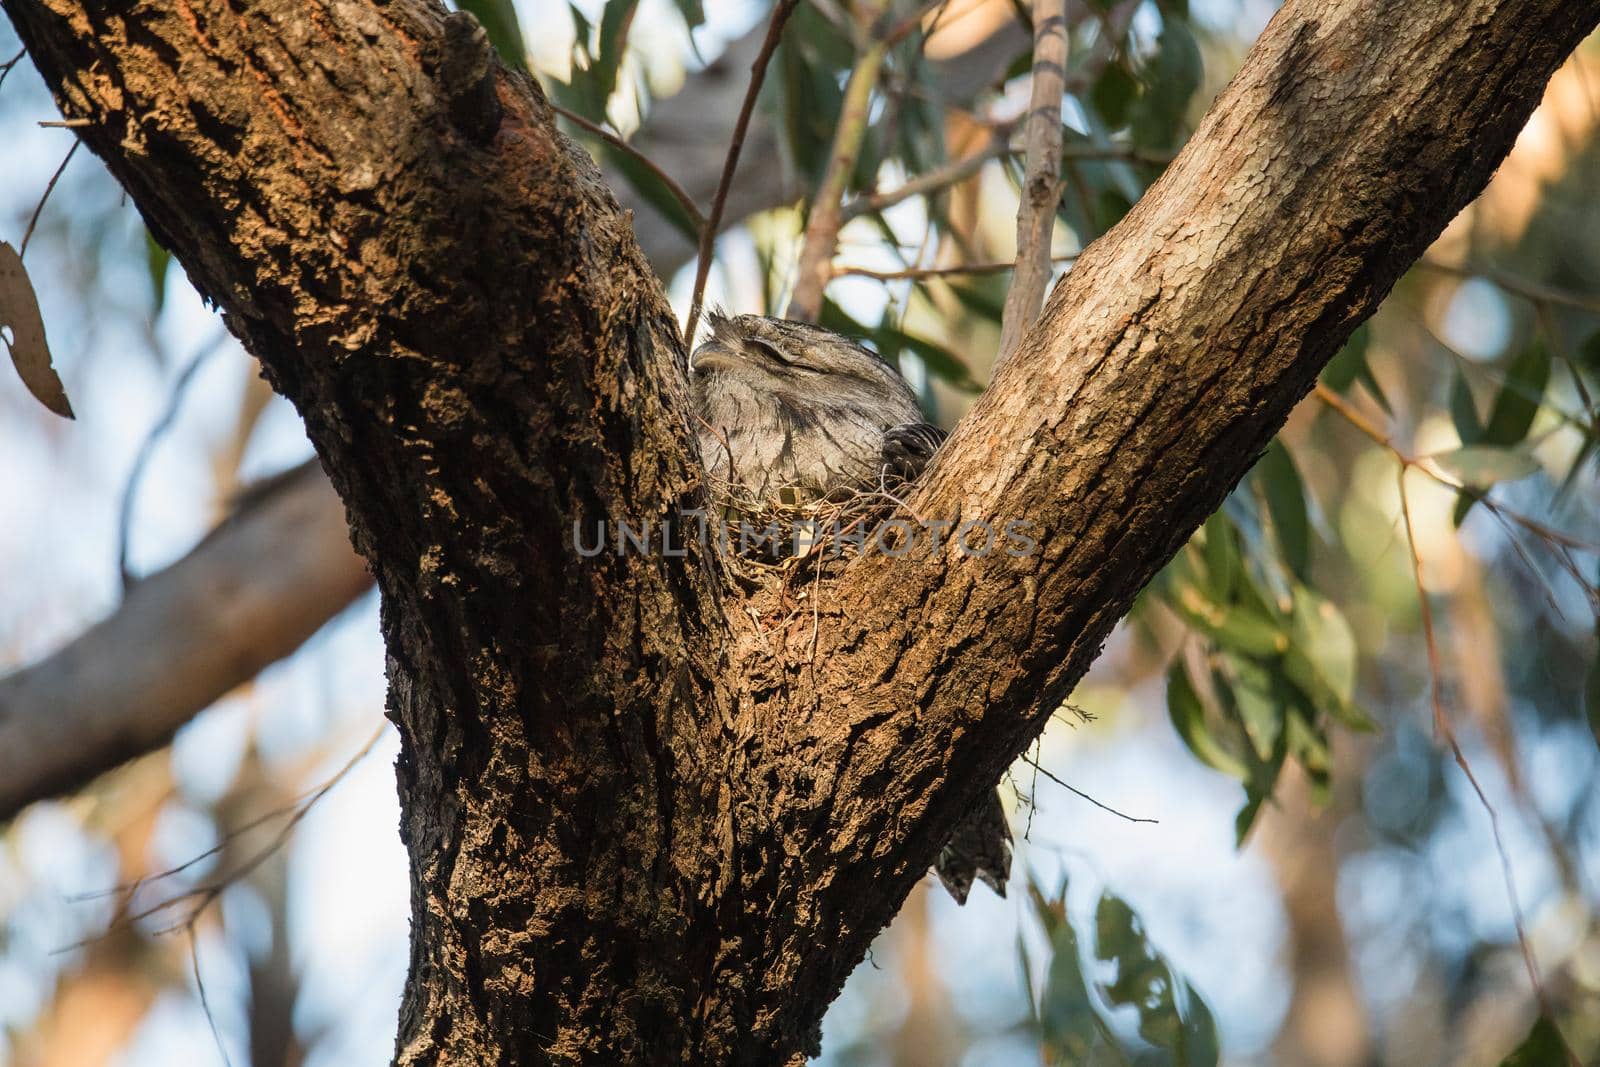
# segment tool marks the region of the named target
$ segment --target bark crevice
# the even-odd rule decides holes
[[[1600,19],[1600,0],[1470,0],[1453,8],[1375,0],[1288,0],[1179,158],[1118,227],[1087,251],[907,503],[916,516],[1031,520],[1040,531],[1037,554],[859,559],[809,588],[803,611],[791,590],[737,587],[709,552],[579,555],[573,524],[683,522],[703,498],[684,401],[684,355],[671,310],[593,162],[558,132],[539,87],[485,55],[473,26],[428,0],[305,6],[297,0],[197,0],[129,9],[103,0],[1,0],[66,114],[94,119],[80,131],[303,417],[381,587],[405,841],[412,860],[413,948],[396,1054],[399,1064],[791,1062],[813,1046],[822,1012],[962,815],[1060,705],[1139,590],[1240,478],[1346,336],[1490,175],[1560,61]]]

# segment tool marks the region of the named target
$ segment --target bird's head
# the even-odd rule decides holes
[[[919,419],[916,397],[899,373],[866,348],[844,336],[811,324],[753,315],[729,316],[711,311],[707,319],[711,336],[694,351],[691,366],[696,390],[703,396],[731,391],[767,395],[805,405],[849,404],[871,410],[881,410],[901,422]]]

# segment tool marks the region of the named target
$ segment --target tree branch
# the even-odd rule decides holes
[[[1051,272],[1051,241],[1061,190],[1060,177],[1062,140],[1061,103],[1063,97],[1067,56],[1067,41],[1063,0],[1035,0],[1033,11],[1035,38],[1030,110],[1024,126],[1026,145],[1025,173],[1018,211],[1016,266],[1003,311],[997,366],[1009,358],[1040,311]]]
[[[342,509],[316,462],[303,465],[249,501],[177,564],[132,585],[117,612],[44,660],[0,679],[0,821],[35,800],[77,787],[127,759],[164,744],[192,715],[295,649],[372,584],[363,563],[350,548]]]
[[[3,0],[44,77],[147,218],[304,416],[382,588],[405,839],[413,863],[413,946],[396,1059],[401,1064],[696,1062],[797,1063],[812,1046],[822,1011],[966,810],[1040,730],[1143,585],[1224,497],[1340,344],[1502,159],[1554,68],[1600,17],[1600,0],[1470,0],[1448,8],[1382,0],[1289,0],[1167,174],[1077,266],[908,501],[911,515],[1033,523],[1034,551],[896,559],[870,554],[809,586],[803,611],[780,582],[748,592],[725,581],[714,554],[680,537],[701,495],[685,417],[683,352],[661,293],[592,164],[558,133],[538,88],[487,59],[441,54],[475,38],[426,0],[350,1],[308,17],[298,0],[190,0],[178,10],[62,0]],[[669,523],[685,551],[580,552],[573,530]]]
[[[1548,77],[1600,18],[1600,2],[1476,0],[1464,9],[1363,0],[1290,0],[1280,10],[1178,158],[1118,226],[1082,254],[1016,352],[938,454],[904,513],[944,521],[1026,522],[1035,550],[965,555],[953,549],[911,560],[868,553],[819,596],[816,649],[776,667],[748,661],[749,686],[808,686],[809,662],[829,665],[791,733],[831,739],[806,750],[812,765],[827,769],[814,788],[843,808],[808,847],[794,841],[793,873],[779,883],[804,885],[800,870],[829,869],[834,899],[856,900],[855,929],[877,931],[961,815],[992,785],[1067,697],[1135,596],[1244,474],[1335,351],[1491,175],[1539,100]],[[816,931],[800,923],[775,957],[786,964],[766,973],[770,988],[793,991],[831,980],[866,947],[866,932],[828,954],[804,943]],[[779,907],[808,899],[803,888]]]
[[[815,321],[821,310],[824,290],[831,276],[831,262],[843,220],[842,198],[857,161],[867,128],[870,101],[890,45],[888,37],[870,43],[859,56],[847,82],[827,168],[810,207],[811,214],[806,229],[799,259],[797,282],[786,313],[789,319]]]
[[[47,785],[33,776],[45,774],[48,762],[19,769],[14,795],[38,798],[76,789],[117,763],[163,745],[175,730],[227,691],[250,680],[257,668],[255,656],[228,660],[232,674],[213,678],[217,663],[191,655],[182,635],[229,632],[228,601],[174,592],[185,599],[192,617],[176,630],[143,625],[138,602],[121,604],[100,629],[117,635],[128,655],[168,666],[161,674],[162,702],[184,694],[192,706],[163,702],[159,720],[171,725],[165,730],[143,730],[144,699],[105,702],[97,691],[73,691],[67,678],[85,679],[69,662],[53,655],[27,668],[29,676],[69,671],[53,690],[59,703],[96,708],[102,722],[94,736],[119,739],[117,747],[100,752],[85,746],[72,772],[64,768]],[[317,551],[307,544],[257,553],[230,553],[198,566],[178,565],[146,582],[189,582],[195,574],[220,587],[257,584],[256,566],[282,558],[340,560],[343,568],[331,575],[308,573],[309,584],[273,583],[273,602],[260,604],[263,616],[275,620],[306,620],[301,628],[306,639],[320,627],[312,622],[320,612],[325,623],[372,583],[370,574],[350,548],[343,507],[333,492],[329,491],[291,498],[270,496],[260,506],[301,516],[295,520],[262,519],[301,538],[325,530],[331,539]],[[739,39],[675,95],[659,101],[630,145],[646,145],[651,159],[667,163],[703,199],[709,201],[717,183],[725,140],[745,87],[731,74],[747,69],[764,36],[761,27]],[[616,175],[608,176],[625,210],[630,210],[642,250],[665,278],[694,251],[681,233]],[[961,57],[933,64],[942,92],[964,100],[990,81],[1020,42],[1008,24]],[[727,198],[723,227],[800,196],[802,191],[765,173],[734,183]],[[776,152],[775,131],[758,116],[749,133],[752,155],[770,159]],[[327,595],[330,589],[352,589],[348,598]],[[88,119],[47,124],[84,127]],[[36,706],[37,713],[48,719],[53,708]],[[5,681],[0,680],[0,708],[5,704]],[[221,568],[229,560],[239,569],[231,574]],[[1011,269],[1007,263],[980,269]],[[0,805],[0,816],[15,813]],[[294,651],[286,647],[273,660]]]

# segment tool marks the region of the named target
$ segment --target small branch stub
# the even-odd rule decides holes
[[[475,143],[484,144],[491,139],[501,120],[502,112],[495,90],[495,72],[498,60],[486,31],[470,12],[456,11],[446,17],[441,45],[442,57],[439,67],[439,79],[452,123]]]

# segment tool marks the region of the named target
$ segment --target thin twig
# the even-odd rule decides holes
[[[1431,457],[1412,455],[1397,445],[1393,439],[1336,392],[1320,382],[1313,389],[1318,399],[1375,442],[1389,451],[1406,467],[1414,467],[1438,483],[1459,492],[1478,493],[1478,503],[1524,528],[1529,533],[1554,546],[1586,552],[1600,554],[1600,547],[1553,528],[1530,517],[1495,502],[1483,491],[1473,489],[1441,469]]]
[[[1041,310],[1050,276],[1050,246],[1061,189],[1062,141],[1061,107],[1067,58],[1065,0],[1035,0],[1033,11],[1035,37],[1030,108],[1024,128],[1026,155],[1024,179],[1018,211],[1016,267],[1005,303],[996,366],[1004,363],[1014,352]]]
[[[700,236],[696,275],[684,339],[686,345],[692,348],[710,265],[713,245],[721,224],[726,202],[760,89],[770,60],[780,40],[786,23],[798,6],[800,0],[778,0],[772,15],[760,50],[751,67],[751,80],[742,103],[710,210]]]
[[[988,162],[1014,152],[1009,142],[1011,126],[1007,124],[995,127],[990,144],[976,152],[918,176],[887,192],[859,196],[844,206],[841,212],[841,222],[847,222],[862,215],[881,211],[910,198],[943,190],[973,176]]]
[[[886,42],[880,41],[871,45],[860,55],[846,86],[827,168],[813,201],[799,259],[796,284],[787,311],[787,318],[814,322],[821,311],[824,291],[831,276],[831,264],[836,248],[839,231],[844,221],[842,199],[860,153],[868,124],[871,95],[878,81],[888,49]]]
[[[228,335],[225,328],[219,327],[215,335],[206,341],[191,357],[174,382],[164,409],[141,443],[125,483],[119,507],[118,534],[118,568],[123,590],[127,591],[135,583],[129,564],[133,509],[138,489],[149,461],[156,447],[175,421],[187,390],[198,370],[217,351]]]
[[[193,976],[195,981],[199,1002],[225,1067],[231,1067],[231,1061],[210,1006],[205,985],[201,975],[198,958],[197,931],[191,927],[188,931],[190,940],[190,952]]]
[[[1600,408],[1597,408],[1585,382],[1577,360],[1567,344],[1548,302],[1543,300],[1533,300],[1536,318],[1552,349],[1567,367],[1569,374],[1573,381],[1580,402],[1588,415],[1589,421],[1588,431],[1590,436],[1594,435],[1595,427],[1600,424]]]
[[[1431,259],[1422,259],[1419,265],[1441,272],[1464,278],[1484,277],[1507,291],[1535,302],[1543,301],[1600,315],[1600,296],[1572,292],[1534,280],[1524,278],[1496,267],[1446,263]]]
[[[881,281],[914,280],[966,275],[1002,273],[1013,270],[1016,264],[1008,261],[921,268],[911,268],[883,271],[851,266],[841,266],[833,268],[833,276],[860,276]],[[1050,261],[1056,264],[1073,262],[1077,257],[1077,253],[1052,256]]]
[[[26,55],[26,49],[24,48],[19,50],[17,54],[7,61],[0,63],[0,86],[3,86],[4,81],[11,71]]]
[[[573,111],[551,102],[551,107],[555,112],[586,131],[601,138],[618,150],[628,155],[647,169],[658,178],[683,208],[690,218],[697,233],[704,229],[707,221],[688,192],[647,155],[617,134]]]
[[[142,887],[180,873],[209,856],[216,854],[241,835],[277,817],[289,815],[287,822],[263,848],[224,876],[123,917],[102,933],[56,950],[57,953],[78,949],[126,923],[132,923],[169,910],[186,901],[197,901],[182,920],[156,931],[158,935],[192,929],[199,917],[229,887],[250,874],[282,847],[297,826],[348,773],[375,748],[387,727],[382,725],[342,767],[323,783],[297,801],[264,814],[239,827],[211,848],[174,867],[98,894],[86,894],[82,899],[116,894],[122,896],[118,911],[125,909]]]
[[[87,127],[93,125],[93,120],[86,117],[77,117],[59,120],[41,120],[36,125],[41,128],[62,128],[73,129]]]
[[[71,159],[82,142],[75,139],[63,160],[50,179],[33,212],[18,251],[19,260],[24,257],[38,221],[45,205]]]
[[[1430,683],[1429,692],[1435,730],[1444,741],[1489,818],[1492,835],[1499,858],[1519,944],[1540,1012],[1559,1033],[1533,953],[1526,926],[1525,917],[1515,885],[1512,865],[1503,838],[1498,814],[1473,772],[1445,711],[1442,693],[1442,670],[1435,632],[1431,604],[1423,583],[1422,565],[1410,509],[1405,477],[1408,467],[1402,463],[1397,470],[1401,509],[1419,603],[1420,617],[1425,642]],[[1581,1067],[1569,1046],[1567,1051],[1573,1067]]]
[[[1394,456],[1398,462],[1400,501],[1404,528],[1418,596],[1430,678],[1430,699],[1436,732],[1444,740],[1490,820],[1492,834],[1498,854],[1523,958],[1542,1014],[1554,1023],[1528,937],[1524,916],[1515,886],[1512,868],[1500,827],[1498,814],[1472,771],[1443,706],[1442,673],[1430,602],[1422,578],[1422,566],[1413,523],[1405,477],[1412,467],[1453,488],[1463,488],[1424,458],[1414,457],[1398,447],[1391,437],[1332,390],[1318,382],[1315,392],[1321,401]],[[1570,539],[1505,509],[1493,508],[1498,518],[1511,517],[1561,548]],[[1567,1052],[1574,1067],[1579,1063],[1568,1047]],[[1486,496],[1481,498],[1484,505],[1494,507]]]
[[[1152,818],[1134,817],[1107,805],[1088,794],[1071,785],[1040,765],[1034,758],[1025,753],[1021,758],[1038,772],[1043,774],[1054,783],[1066,789],[1097,807],[1107,812],[1132,823],[1158,824],[1159,820]]]
[[[994,141],[976,152],[918,176],[887,192],[863,195],[846,204],[843,210],[844,222],[862,215],[882,210],[913,197],[941,191],[973,176],[988,162],[1017,154],[1019,150],[1009,143],[1010,124],[996,126]],[[1152,152],[1127,145],[1074,144],[1063,147],[1061,155],[1062,160],[1107,161],[1124,161],[1163,166],[1171,162],[1171,154]]]

